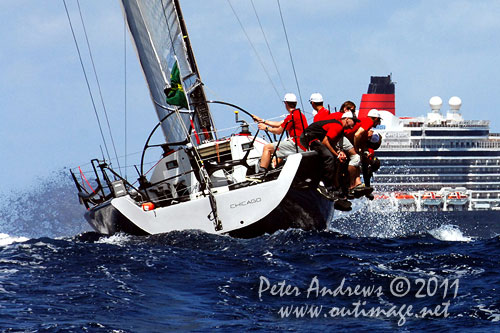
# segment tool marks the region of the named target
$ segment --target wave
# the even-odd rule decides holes
[[[106,244],[110,244],[114,245],[123,246],[127,245],[131,240],[133,236],[122,233],[118,233],[111,236],[104,236],[99,238],[96,242],[97,243]]]
[[[432,230],[427,233],[437,239],[442,241],[459,242],[468,242],[472,241],[472,238],[464,235],[458,226],[452,225],[444,225]]]
[[[368,206],[358,207],[356,211],[345,213],[337,213],[329,226],[331,230],[355,237],[395,238],[404,237],[409,235],[426,233],[434,231],[433,237],[440,237],[440,240],[450,240],[465,241],[476,238],[487,239],[493,238],[500,233],[500,224],[498,224],[498,212],[492,211],[441,212],[415,212],[392,210],[388,209],[374,211]],[[449,228],[454,225],[458,231]]]
[[[29,238],[23,237],[13,237],[9,235],[4,233],[0,233],[0,246],[4,246],[9,245],[13,243],[25,242],[29,240]]]

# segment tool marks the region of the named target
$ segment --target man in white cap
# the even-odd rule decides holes
[[[321,171],[321,178],[328,192],[324,193],[320,191],[320,193],[329,199],[334,200],[336,209],[345,210],[350,210],[352,205],[344,198],[338,198],[332,193],[340,187],[339,181],[336,177],[340,163],[345,162],[347,157],[343,151],[337,148],[338,141],[342,138],[344,130],[353,127],[357,120],[351,112],[347,112],[342,115],[341,120],[331,119],[314,122],[306,129],[301,137],[301,141],[302,145],[312,150],[316,151],[322,160],[323,169]]]
[[[253,119],[258,123],[258,128],[274,134],[280,135],[286,130],[288,134],[289,138],[280,142],[271,143],[264,146],[264,148],[260,163],[260,172],[266,172],[270,165],[272,155],[276,151],[276,156],[280,159],[295,153],[306,150],[305,146],[302,146],[299,139],[304,129],[308,126],[306,117],[301,113],[300,109],[296,109],[297,103],[297,98],[295,94],[291,93],[287,93],[284,97],[284,105],[289,114],[283,121],[275,121],[265,120],[255,115],[252,115]]]
[[[354,151],[358,156],[362,156],[364,149],[368,140],[368,133],[371,128],[377,126],[381,121],[381,117],[379,111],[375,109],[372,109],[368,112],[367,117],[360,118],[360,122],[356,124],[353,128],[345,131],[344,134],[347,139],[354,145]],[[371,193],[372,189],[366,189],[365,184],[362,183],[360,178],[361,170],[361,163],[357,166],[349,166],[349,172],[351,180],[349,189],[352,194],[357,197]]]
[[[322,95],[319,93],[312,93],[310,97],[309,101],[311,105],[314,110],[313,112],[314,118],[314,122],[322,120],[326,120],[326,118],[330,115],[330,111],[323,106],[324,101]]]
[[[349,138],[353,144],[356,151],[358,153],[362,152],[362,149],[368,139],[368,132],[371,128],[375,127],[381,123],[381,116],[379,111],[375,109],[372,109],[368,112],[367,117],[362,118],[358,126],[352,129],[353,134],[349,134]]]

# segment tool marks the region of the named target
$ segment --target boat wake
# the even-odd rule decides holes
[[[433,212],[429,211],[421,212],[400,211],[389,207],[380,207],[376,209],[369,201],[360,201],[353,206],[353,211],[345,213],[337,213],[330,223],[330,230],[355,237],[397,238],[417,234],[427,233],[437,239],[445,241],[469,241],[475,238],[489,239],[494,237],[500,233],[500,225],[494,221],[498,220],[498,213],[493,211],[475,211]]]

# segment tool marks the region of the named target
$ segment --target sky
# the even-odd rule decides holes
[[[344,1],[326,0],[280,1],[297,80],[297,86],[277,3],[273,0],[252,0],[276,63],[272,60],[250,0],[230,0],[244,27],[244,33],[227,0],[184,0],[181,4],[197,62],[208,98],[234,103],[264,118],[274,118],[286,113],[280,100],[286,92],[293,92],[301,98],[306,112],[311,112],[308,100],[311,93],[320,92],[331,107],[339,106],[347,99],[359,104],[361,95],[366,92],[371,75],[384,76],[391,74],[396,84],[396,113],[400,116],[422,116],[429,111],[429,98],[438,95],[444,100],[442,111],[446,113],[449,97],[458,96],[462,99],[462,114],[465,119],[490,119],[492,132],[500,132],[500,122],[495,115],[497,97],[500,93],[500,19],[500,0],[381,1],[359,0]],[[0,150],[2,157],[0,177],[0,193],[28,187],[58,171],[80,166],[88,168],[89,159],[102,157],[103,141],[62,0],[0,0],[1,29],[0,70]],[[80,5],[102,94],[101,99],[84,37],[76,0],[66,0],[109,151],[114,155],[103,107],[105,106],[118,157],[127,156],[127,165],[138,164],[145,141],[157,120],[137,58],[125,26],[119,0],[81,0]],[[234,126],[234,115],[226,110],[213,109],[212,113],[219,129]]]

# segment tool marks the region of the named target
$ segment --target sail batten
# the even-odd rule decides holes
[[[133,40],[155,107],[158,119],[163,119],[168,112],[162,105],[169,109],[193,109],[194,113],[180,112],[180,119],[169,118],[162,123],[162,129],[167,143],[183,141],[188,133],[194,130],[199,133],[211,129],[211,120],[204,94],[190,46],[186,44],[187,35],[180,22],[178,4],[173,0],[121,0],[125,15]],[[165,88],[174,91],[178,98],[166,98]]]

